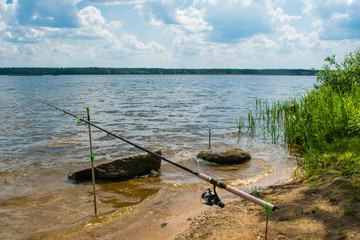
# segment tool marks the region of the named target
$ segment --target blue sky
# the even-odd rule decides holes
[[[324,58],[333,54],[338,55],[340,62],[344,54],[354,51],[360,47],[360,0],[355,0],[0,0],[0,67],[150,67],[173,68],[320,68],[324,63]]]

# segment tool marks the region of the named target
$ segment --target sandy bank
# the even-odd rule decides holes
[[[344,178],[324,176],[310,182],[302,181],[293,181],[279,185],[274,185],[260,191],[260,197],[277,205],[280,209],[270,213],[269,218],[268,239],[360,239],[360,202],[351,198],[351,192],[342,188],[342,184],[348,180]],[[225,208],[203,206],[198,204],[193,208],[178,214],[179,210],[175,208],[168,215],[159,219],[155,211],[151,213],[144,213],[141,220],[129,215],[125,225],[122,217],[96,228],[85,228],[81,231],[68,232],[67,234],[62,234],[61,239],[165,239],[174,239],[178,240],[193,239],[214,239],[218,240],[235,239],[264,239],[265,234],[266,216],[264,209],[239,198],[224,198],[226,204]],[[146,225],[140,224],[146,222]]]
[[[310,182],[293,181],[289,183],[276,186],[272,186],[261,192],[263,198],[276,204],[280,209],[269,214],[268,239],[360,239],[360,202],[352,199],[351,192],[345,192],[342,188],[342,184],[348,181],[344,178],[335,178],[330,180],[329,176],[324,176]],[[266,217],[265,211],[259,207],[237,198],[228,203],[225,209],[213,208],[203,212],[191,221],[190,227],[176,237],[176,240],[191,239],[264,239],[265,235]]]

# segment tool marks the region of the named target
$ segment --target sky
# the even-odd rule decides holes
[[[320,68],[325,64],[324,59],[334,54],[340,62],[345,54],[356,51],[360,46],[360,0],[0,0],[0,67],[104,67],[189,68],[242,68],[265,69],[272,68],[301,69]]]

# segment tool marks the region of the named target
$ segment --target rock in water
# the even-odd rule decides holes
[[[238,164],[243,163],[251,159],[251,157],[250,153],[243,150],[239,148],[234,147],[230,147],[225,150],[226,151],[216,152],[208,151],[204,152],[204,151],[200,152],[196,157],[201,158],[210,162],[212,162],[220,164]]]
[[[94,168],[95,179],[107,180],[124,180],[143,175],[149,174],[153,171],[159,171],[161,164],[161,158],[148,153],[140,153],[135,155],[118,159],[104,163],[99,165]],[[87,181],[92,179],[91,168],[71,173],[69,173],[68,178],[77,181]],[[154,152],[161,155],[161,150],[157,148]]]

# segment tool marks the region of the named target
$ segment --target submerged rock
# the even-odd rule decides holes
[[[223,151],[217,152],[209,151],[205,151],[207,152],[201,151],[197,156],[197,157],[208,161],[220,164],[238,164],[243,163],[251,159],[251,157],[250,153],[243,150],[239,148],[234,147],[230,147]]]
[[[150,174],[155,171],[159,171],[161,164],[161,158],[148,153],[140,153],[135,155],[118,159],[104,163],[99,165],[94,168],[95,179],[108,180],[124,180],[143,175]],[[68,174],[68,178],[77,181],[87,181],[92,179],[91,168],[90,168]],[[161,155],[161,150],[157,148],[154,152]]]

